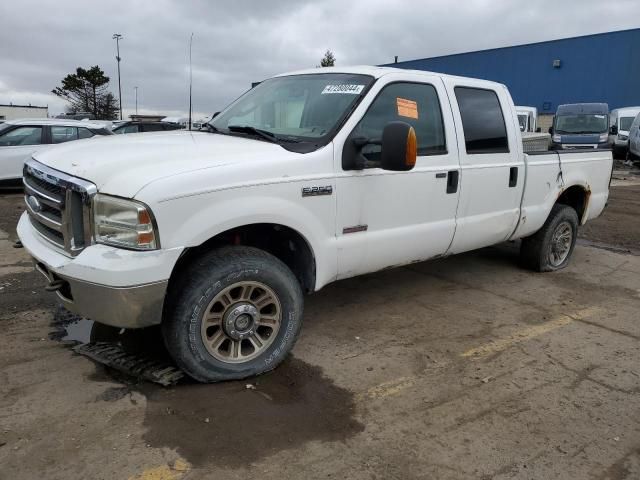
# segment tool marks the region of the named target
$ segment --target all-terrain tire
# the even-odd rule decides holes
[[[216,249],[198,258],[183,270],[176,279],[172,279],[169,296],[167,300],[162,327],[165,345],[178,366],[190,376],[199,382],[214,382],[244,378],[261,374],[273,369],[283,361],[294,345],[301,328],[303,309],[303,294],[300,284],[289,268],[273,255],[257,248],[240,246],[230,246]],[[262,291],[268,291],[275,300],[280,316],[279,329],[264,342],[264,351],[255,348],[254,357],[246,361],[235,359],[235,363],[215,357],[214,352],[219,358],[224,352],[223,348],[214,349],[212,342],[205,346],[207,323],[201,323],[214,311],[210,304],[220,298],[232,300],[235,285],[262,286]],[[224,300],[230,307],[225,307],[226,322],[238,317],[229,317],[228,312],[242,316],[242,298],[237,302]],[[240,350],[256,345],[246,338],[239,342]],[[233,360],[233,339],[227,336],[230,347],[229,358]],[[220,327],[222,334],[232,331],[230,326],[225,330]]]
[[[559,270],[565,267],[569,262],[575,246],[579,221],[577,213],[572,207],[561,204],[555,204],[552,209],[544,225],[534,234],[522,240],[520,254],[521,261],[524,266],[538,272],[546,272]],[[568,249],[562,256],[555,256],[554,248],[560,228],[564,233],[570,227],[571,236],[565,244]]]

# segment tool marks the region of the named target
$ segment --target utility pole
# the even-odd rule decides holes
[[[113,34],[112,39],[116,39],[117,53],[116,57],[117,63],[118,78],[119,96],[119,100],[120,120],[123,120],[122,109],[121,83],[120,68],[120,64],[121,58],[119,52],[119,40],[123,38],[122,34],[115,33],[117,34]]]
[[[192,128],[192,51],[193,31],[190,38],[189,53],[189,110],[188,121],[189,125],[188,127],[190,131]]]
[[[135,93],[135,114],[138,115],[138,86],[136,86],[134,87]]]

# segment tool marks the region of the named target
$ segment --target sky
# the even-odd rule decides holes
[[[460,2],[441,0],[255,0],[133,0],[123,1],[65,0],[49,1],[21,0],[0,2],[0,103],[48,105],[50,115],[63,112],[67,103],[49,92],[78,67],[100,66],[110,78],[110,89],[117,96],[117,68],[114,33],[123,35],[120,45],[123,108],[125,116],[134,112],[136,86],[138,86],[138,113],[185,115],[188,109],[189,39],[193,32],[192,61],[194,119],[221,110],[255,82],[283,72],[316,67],[327,48],[334,52],[337,66],[392,63],[395,55],[406,60],[640,27],[640,2],[636,0],[467,0]]]

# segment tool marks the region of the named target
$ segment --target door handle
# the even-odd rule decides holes
[[[518,167],[512,167],[510,168],[509,179],[509,187],[511,188],[516,186],[517,185],[518,173]]]
[[[458,170],[452,170],[448,172],[447,177],[447,184],[446,193],[449,194],[456,193],[458,188],[458,184],[459,172]]]

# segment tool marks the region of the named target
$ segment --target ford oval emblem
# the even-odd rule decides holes
[[[31,195],[29,195],[26,200],[31,209],[35,212],[39,212],[42,210],[42,206],[40,202],[35,196]]]

